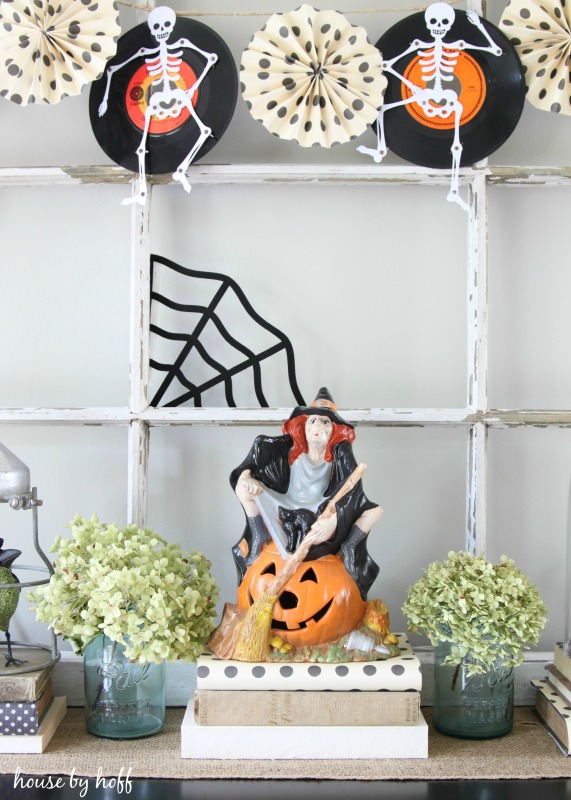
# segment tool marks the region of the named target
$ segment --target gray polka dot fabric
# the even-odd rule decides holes
[[[240,77],[243,97],[252,116],[277,137],[295,141],[303,147],[320,146],[329,147],[352,140],[363,133],[377,119],[387,81],[382,72],[380,51],[369,42],[365,29],[350,24],[342,14],[330,10],[320,11],[307,4],[293,11],[272,15],[262,29],[254,34],[242,57]]]
[[[67,96],[79,94],[84,86],[101,76],[108,60],[115,54],[120,31],[117,6],[114,0],[64,0],[53,2],[46,0],[3,0],[0,4],[0,96],[20,105],[39,103],[55,104]]]
[[[38,704],[35,702],[4,702],[0,704],[0,735],[32,735],[37,733],[39,725]]]
[[[542,0],[541,5],[529,0],[511,0],[503,13],[499,26],[515,48],[524,67],[527,92],[526,96],[530,103],[539,109],[571,116],[571,76],[569,66],[571,51],[571,5],[563,0]]]

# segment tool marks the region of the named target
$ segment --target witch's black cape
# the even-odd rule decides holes
[[[261,435],[256,438],[250,451],[242,463],[232,471],[230,478],[231,487],[235,489],[239,477],[244,470],[249,469],[253,477],[274,491],[285,494],[289,486],[290,478],[289,454],[294,442],[289,434],[275,437]],[[326,555],[339,553],[342,544],[347,540],[354,524],[364,511],[378,505],[366,499],[361,480],[336,504],[337,528],[333,539],[311,547],[305,560],[310,561]],[[343,441],[333,446],[333,459],[330,483],[325,492],[323,503],[319,506],[318,515],[324,509],[330,499],[341,487],[357,466],[350,441]],[[356,580],[364,599],[379,571],[379,567],[368,554],[365,536],[357,545],[356,556]],[[243,538],[250,552],[252,537],[248,521],[242,537],[232,550],[238,571],[238,581],[242,582],[246,569],[245,558],[239,546]]]

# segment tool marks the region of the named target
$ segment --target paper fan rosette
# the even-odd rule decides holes
[[[273,14],[262,29],[254,34],[242,57],[241,72],[242,94],[253,117],[277,137],[292,140],[305,147],[318,146],[328,147],[349,141],[360,135],[377,119],[387,81],[382,72],[381,55],[378,49],[369,43],[365,30],[349,23],[341,13],[329,10],[317,10],[308,4],[293,11]]]
[[[499,25],[514,47],[524,66],[528,100],[539,109],[569,115],[571,114],[571,102],[569,61],[571,52],[571,7],[563,0],[543,0],[540,6],[532,0],[512,0],[505,9]]]
[[[39,103],[55,104],[65,97],[79,94],[84,86],[101,75],[108,60],[115,54],[120,31],[117,6],[113,0],[36,0],[0,0],[0,95],[20,105]]]

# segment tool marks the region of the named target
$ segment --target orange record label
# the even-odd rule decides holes
[[[478,63],[465,52],[453,50],[455,65],[451,80],[442,81],[442,89],[446,92],[453,91],[462,107],[460,126],[473,119],[479,112],[484,102],[486,94],[486,85],[483,73]],[[444,130],[453,129],[455,122],[455,113],[445,109],[445,105],[449,106],[450,94],[446,103],[444,95],[439,102],[437,97],[428,101],[428,114],[418,102],[411,102],[405,106],[409,114],[425,127]],[[432,54],[434,50],[427,50],[413,59],[409,64],[404,74],[405,78],[419,88],[434,89],[434,80],[424,81],[421,60],[426,61]],[[412,92],[406,84],[401,83],[402,99],[406,100],[412,97]],[[444,49],[444,56],[448,52]]]
[[[149,76],[146,65],[142,65],[133,75],[127,87],[125,97],[125,105],[128,116],[135,125],[143,132],[145,124],[145,113],[149,105],[149,101],[152,95],[163,88],[162,82]],[[153,115],[150,121],[149,134],[164,134],[176,129],[188,119],[190,112],[188,108],[184,106],[178,113],[159,119]],[[183,61],[179,66],[179,73],[177,81],[170,81],[170,90],[176,88],[186,92],[196,81],[196,75],[190,66]],[[191,105],[195,106],[198,98],[198,92],[194,92]],[[169,104],[165,103],[164,107],[168,112]]]

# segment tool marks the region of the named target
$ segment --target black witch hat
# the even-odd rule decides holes
[[[313,415],[317,414],[329,417],[334,422],[338,424],[347,426],[354,429],[353,425],[342,418],[337,412],[337,408],[330,393],[326,387],[322,387],[317,394],[315,399],[310,406],[297,406],[292,412],[290,419],[294,418],[301,415]]]

